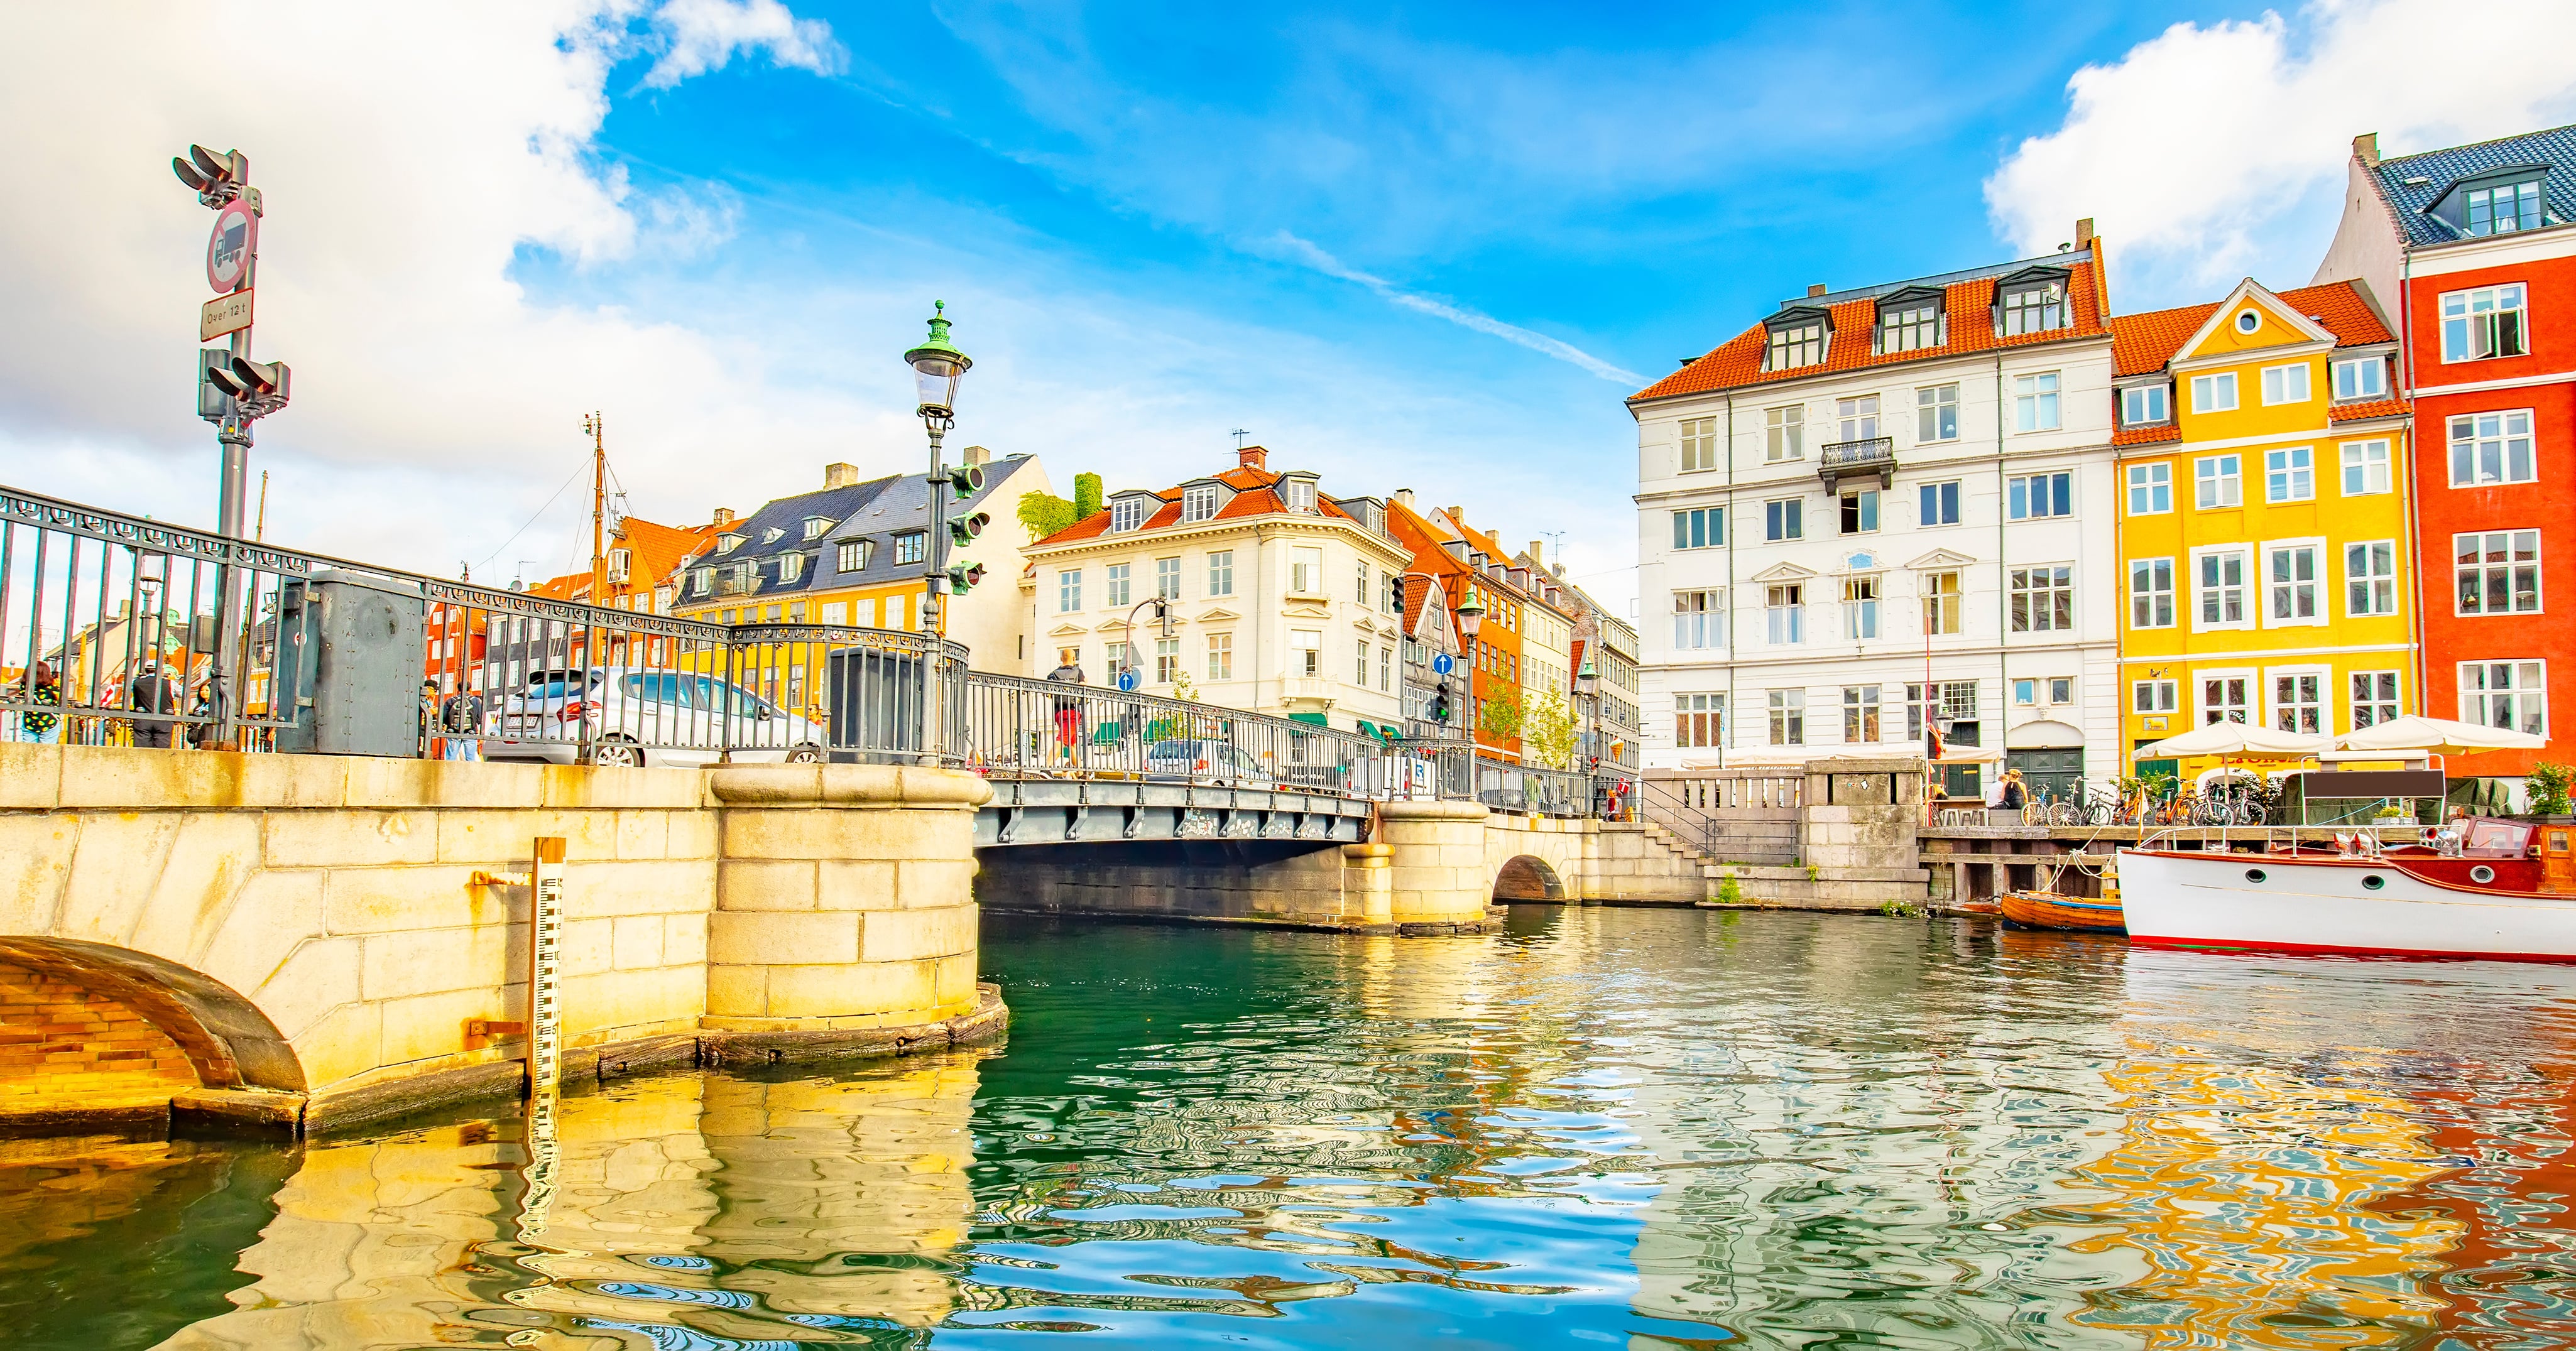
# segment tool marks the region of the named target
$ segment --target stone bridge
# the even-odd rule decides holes
[[[40,1130],[101,1120],[317,1132],[522,1087],[524,1045],[513,1025],[526,1019],[527,870],[536,838],[565,840],[561,1003],[568,1078],[668,1065],[765,1063],[949,1047],[997,1035],[1007,1016],[997,989],[976,983],[978,900],[986,906],[1427,934],[1481,930],[1493,898],[1698,900],[1697,865],[1655,846],[1643,827],[1491,816],[1481,805],[1451,802],[1363,803],[1286,793],[1157,805],[1146,798],[1055,809],[957,770],[842,765],[629,769],[3,744],[0,763],[0,1129]],[[1181,839],[1127,838],[1127,813],[1164,810]],[[1056,843],[992,846],[1008,809]]]

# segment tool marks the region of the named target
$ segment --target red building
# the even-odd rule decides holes
[[[2532,731],[2553,741],[2540,752],[2484,754],[2463,767],[2485,775],[2521,775],[2535,762],[2576,758],[2576,570],[2576,127],[2563,127],[2483,143],[2381,159],[2374,135],[2356,138],[2343,220],[2316,280],[2362,282],[2401,336],[2398,378],[2413,393],[2416,415],[2412,476],[2421,571],[2426,714]]]

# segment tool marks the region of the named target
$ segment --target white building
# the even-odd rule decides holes
[[[1105,509],[1031,545],[1035,643],[1028,674],[1043,677],[1069,652],[1092,685],[1110,685],[1121,667],[1134,669],[1143,691],[1362,731],[1401,724],[1400,647],[1403,636],[1393,580],[1404,572],[1410,552],[1389,535],[1385,504],[1374,497],[1326,497],[1313,473],[1268,471],[1263,447],[1242,447],[1237,467],[1164,490],[1122,489],[1110,494]],[[1168,621],[1154,619],[1154,600],[1164,601]]]
[[[2043,786],[2119,775],[2118,579],[2112,449],[2112,355],[2100,248],[2085,221],[2065,253],[1839,293],[1820,286],[1628,400],[1639,427],[1641,659],[1647,766],[1661,768],[1777,763],[1861,748],[1919,748],[1927,681],[1955,745],[1999,749]],[[1947,771],[1953,792],[1978,788],[1979,766]]]

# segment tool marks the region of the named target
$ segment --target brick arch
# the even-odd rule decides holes
[[[1495,901],[1541,901],[1566,899],[1566,892],[1558,872],[1545,859],[1529,854],[1520,854],[1508,859],[1496,873],[1491,896]]]
[[[302,1092],[307,1087],[299,1058],[273,1022],[245,997],[207,975],[143,952],[80,940],[15,935],[0,937],[0,963],[14,965],[120,1003],[155,1026],[184,1052],[200,1083],[210,1087],[256,1087]]]

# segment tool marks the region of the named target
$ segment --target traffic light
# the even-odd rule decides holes
[[[948,469],[943,479],[954,493],[961,497],[968,497],[982,491],[985,483],[985,475],[981,466],[970,464],[961,464]]]
[[[956,545],[963,546],[971,544],[990,522],[989,513],[975,512],[963,517],[952,518],[946,523],[952,540]]]
[[[238,150],[219,153],[191,144],[187,157],[174,156],[172,162],[174,174],[182,183],[198,193],[207,206],[216,207],[241,195],[247,176],[246,158]]]
[[[963,595],[984,579],[986,570],[980,563],[960,562],[949,566],[946,571],[950,591],[954,594]]]
[[[1400,617],[1405,613],[1407,600],[1407,586],[1409,578],[1401,574],[1390,577],[1391,598],[1394,613]]]
[[[1429,711],[1433,721],[1446,724],[1450,719],[1451,711],[1447,682],[1443,681],[1436,685]]]
[[[256,418],[286,406],[290,396],[291,369],[283,362],[256,362],[222,349],[207,349],[202,352],[204,381],[226,398],[238,404]],[[201,391],[200,413],[205,416],[205,399]]]

